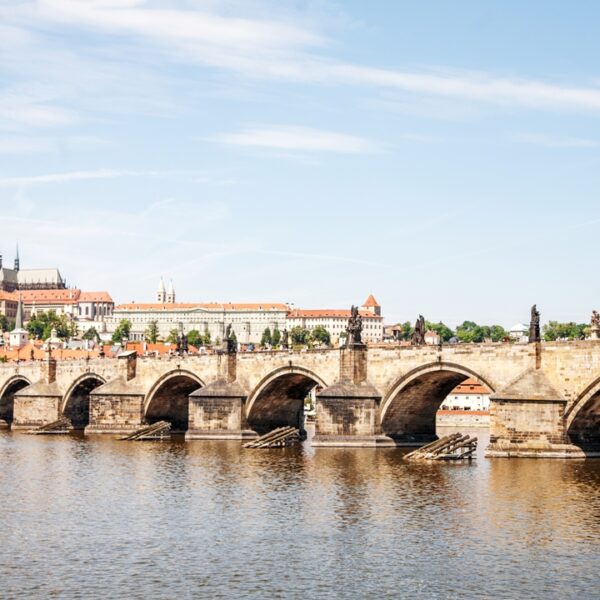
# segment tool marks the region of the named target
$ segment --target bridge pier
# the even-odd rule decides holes
[[[339,381],[317,393],[315,434],[311,444],[316,447],[367,447],[394,446],[394,442],[389,438],[381,434],[380,415],[381,394],[367,379],[367,349],[363,344],[340,349],[340,372]]]
[[[257,433],[251,430],[248,426],[245,413],[245,406],[247,395],[238,383],[220,380],[195,391],[189,397],[189,422],[185,440],[222,439],[244,440],[258,437]]]
[[[57,363],[49,352],[44,362],[41,380],[18,391],[14,395],[13,420],[11,426],[12,430],[29,429],[50,423],[57,420],[60,415],[60,407],[63,394],[56,381],[56,373]]]
[[[237,381],[237,353],[231,349],[218,356],[218,380],[189,394],[189,412],[188,429],[185,436],[186,440],[218,439],[223,440],[242,440],[255,438],[259,435],[249,428],[246,417],[246,406],[247,394]]]
[[[523,373],[506,387],[490,396],[490,443],[486,451],[486,457],[570,458],[581,458],[586,455],[580,448],[569,443],[564,418],[567,401],[552,385],[542,370],[529,369]]]
[[[136,359],[135,352],[131,353],[125,353],[118,358],[118,377],[94,389],[90,394],[90,402],[89,423],[85,428],[85,434],[115,434],[124,435],[134,432],[142,426],[144,418],[144,402],[146,391],[144,387],[136,383]]]

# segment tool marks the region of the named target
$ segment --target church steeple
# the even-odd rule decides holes
[[[23,330],[23,314],[22,299],[20,293],[19,296],[17,307],[16,319],[15,324],[14,331],[19,331]]]
[[[171,304],[175,303],[175,292],[172,279],[171,278],[166,298],[166,302]]]
[[[16,254],[14,262],[14,269],[15,271],[19,271],[20,267],[19,250],[18,247],[18,243],[17,242],[16,249]]]
[[[161,276],[158,287],[157,292],[156,299],[158,304],[159,303],[164,304],[166,301],[166,293],[164,283],[162,276]]]

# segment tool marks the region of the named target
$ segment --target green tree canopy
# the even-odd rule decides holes
[[[300,326],[296,326],[291,329],[290,334],[290,338],[293,344],[299,345],[304,344],[308,344],[311,338],[311,334],[309,330]]]
[[[55,311],[49,310],[50,311],[36,313],[34,317],[28,322],[27,329],[31,336],[36,337],[40,339],[45,340],[51,337],[52,330],[55,329],[57,337],[61,339],[68,339],[77,334],[77,327],[75,323],[70,322],[67,316],[63,314],[57,315]]]
[[[447,342],[454,336],[454,332],[447,326],[443,322],[435,323],[426,321],[426,329],[433,331],[440,336],[443,341]]]
[[[204,344],[204,340],[203,337],[198,330],[193,329],[188,332],[187,336],[189,344],[193,346],[198,347]]]
[[[122,343],[123,338],[129,339],[132,324],[129,319],[121,319],[115,331],[112,336],[111,340],[113,344],[118,344]]]
[[[0,314],[0,331],[8,331],[12,328],[6,316],[2,314]]]
[[[260,345],[263,346],[271,345],[272,343],[272,339],[271,332],[269,327],[266,327],[262,335]]]
[[[148,327],[145,332],[145,338],[147,342],[154,344],[157,342],[159,335],[158,320],[153,320],[149,322]]]
[[[414,332],[414,328],[409,321],[397,325],[398,332],[396,334],[398,340],[406,341],[410,340]]]
[[[312,339],[317,342],[329,346],[331,342],[331,337],[329,332],[322,326],[317,326],[312,330],[311,335]]]
[[[85,340],[90,340],[96,342],[96,343],[100,341],[100,337],[98,332],[95,327],[91,327],[83,334],[82,338]]]
[[[561,323],[556,321],[550,321],[542,327],[543,336],[545,341],[553,341],[559,339],[566,339],[570,340],[581,339],[589,332],[589,324],[579,324],[572,322]]]
[[[272,338],[272,345],[275,346],[279,346],[281,342],[281,334],[280,330],[276,327],[273,331]]]
[[[172,328],[174,329],[171,329],[167,338],[166,341],[172,344],[176,344],[177,343],[180,332],[181,331],[177,328]]]

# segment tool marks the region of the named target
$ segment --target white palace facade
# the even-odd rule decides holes
[[[143,341],[151,323],[156,321],[159,337],[166,338],[173,329],[185,332],[196,330],[201,334],[209,333],[213,342],[224,339],[227,326],[231,325],[238,341],[243,344],[251,343],[258,344],[265,329],[291,330],[294,326],[300,326],[311,330],[320,324],[330,332],[333,344],[337,344],[340,335],[345,329],[350,314],[350,310],[328,310],[304,311],[295,309],[287,304],[274,302],[252,303],[177,303],[172,281],[167,290],[161,278],[156,294],[156,303],[129,303],[116,306],[111,316],[106,319],[107,331],[113,333],[122,319],[131,321],[130,341]],[[381,341],[383,332],[383,320],[380,307],[371,295],[362,307],[360,313],[363,318],[363,338],[368,342]]]

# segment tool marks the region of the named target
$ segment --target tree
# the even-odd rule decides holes
[[[112,336],[111,340],[113,344],[121,344],[124,337],[125,338],[129,339],[132,324],[129,319],[121,319],[116,329]]]
[[[230,339],[235,343],[237,343],[237,337],[234,330],[232,329],[231,328]]]
[[[503,340],[508,337],[508,333],[506,331],[502,326],[498,325],[492,325],[490,329],[490,336],[493,342],[498,342]]]
[[[211,344],[211,335],[209,331],[207,326],[206,325],[204,333],[203,342],[205,346],[210,346]]]
[[[298,345],[307,344],[311,338],[311,334],[309,330],[301,327],[302,326],[294,326],[290,332],[290,336],[292,343]]]
[[[409,321],[397,325],[396,339],[406,341],[410,340],[414,332],[414,328]]]
[[[77,325],[69,320],[65,314],[57,315],[55,311],[51,310],[50,311],[37,313],[29,322],[27,326],[28,333],[33,336],[45,340],[51,337],[52,331],[55,328],[57,337],[61,339],[67,339],[77,334]]]
[[[96,342],[96,343],[100,341],[100,337],[95,327],[91,327],[83,334],[82,339]]]
[[[574,322],[561,323],[556,321],[551,321],[543,326],[542,330],[545,341],[553,341],[559,339],[569,339],[567,340],[582,339],[589,331],[589,325],[585,324],[577,324]]]
[[[198,331],[194,329],[189,331],[187,335],[188,343],[193,346],[198,347],[204,344],[204,340],[202,335]]]
[[[9,331],[9,322],[6,316],[4,315],[0,315],[0,331]]]
[[[460,342],[466,343],[475,342],[482,342],[484,338],[485,332],[483,329],[474,322],[470,321],[465,321],[456,328],[456,336]]]
[[[277,327],[273,330],[272,339],[272,345],[276,347],[280,345],[281,341],[281,333]]]
[[[261,339],[260,345],[263,346],[271,345],[272,343],[272,339],[271,332],[269,327],[267,327],[263,332]]]
[[[426,321],[426,329],[433,331],[440,336],[443,341],[447,342],[454,336],[454,332],[447,326],[443,322],[435,323],[430,322]]]
[[[151,320],[145,332],[145,340],[153,344],[157,342],[159,335],[158,320]]]
[[[166,341],[172,344],[176,344],[178,340],[180,334],[180,330],[178,328],[175,328],[171,329],[167,338]]]
[[[312,330],[311,335],[312,339],[324,345],[329,346],[331,342],[331,337],[329,332],[322,326],[317,326]]]

